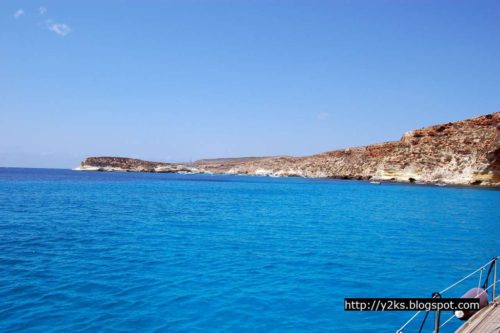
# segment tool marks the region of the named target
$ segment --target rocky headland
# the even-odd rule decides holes
[[[461,121],[437,125],[407,132],[397,141],[344,149],[303,157],[278,156],[270,157],[229,158],[201,160],[188,164],[152,162],[122,157],[90,157],[84,160],[78,170],[144,172],[236,174],[268,176],[295,176],[317,178],[332,178],[380,181],[413,182],[500,187],[500,112]]]

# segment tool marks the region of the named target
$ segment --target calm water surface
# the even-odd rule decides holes
[[[473,270],[500,252],[500,191],[493,190],[397,185],[375,186],[365,182],[229,176],[75,172],[66,170],[0,168],[0,332],[130,332],[394,332],[412,313],[407,312],[367,313],[343,311],[343,297],[426,297]],[[458,296],[479,282],[475,279],[448,296]],[[453,321],[445,332],[457,327]]]

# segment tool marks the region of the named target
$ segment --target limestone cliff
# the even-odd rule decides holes
[[[127,172],[146,172],[169,173],[192,172],[199,172],[196,169],[182,164],[156,162],[152,162],[136,159],[121,157],[89,157],[84,160],[79,167],[74,170],[81,171],[104,171]]]
[[[189,165],[148,162],[134,159],[107,157],[91,157],[82,162],[80,169],[87,170],[156,172],[188,172],[285,176],[322,177],[407,182],[422,182],[488,186],[500,187],[500,112],[471,119],[433,126],[408,132],[398,141],[333,151],[305,157],[290,157],[286,156],[234,159],[201,160]]]

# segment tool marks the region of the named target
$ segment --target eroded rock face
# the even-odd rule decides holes
[[[98,169],[109,171],[172,172],[194,172],[280,176],[327,177],[347,179],[364,179],[405,182],[438,182],[461,185],[475,185],[500,187],[500,112],[457,122],[438,125],[408,132],[398,141],[333,151],[306,157],[291,157],[287,156],[235,159],[202,160],[189,165],[148,162],[134,159],[106,157],[89,158],[82,162],[81,170]]]
[[[138,159],[134,159],[121,157],[89,157],[83,161],[77,170],[86,171],[110,171],[133,172],[157,172],[159,173],[200,172],[194,168],[189,167],[182,164],[154,162],[151,162]]]

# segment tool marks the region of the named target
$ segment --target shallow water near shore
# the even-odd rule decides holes
[[[373,185],[367,182],[318,179],[194,175],[80,172],[65,170],[0,168],[0,332],[34,331],[53,332],[73,331],[212,332],[394,332],[411,316],[412,312],[344,312],[344,297],[427,297],[469,273],[500,252],[500,191],[492,189],[459,188],[394,184]],[[479,283],[475,277],[446,296],[458,296]],[[443,331],[451,332],[461,323],[453,320]],[[431,319],[427,329],[432,332]]]

